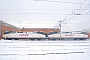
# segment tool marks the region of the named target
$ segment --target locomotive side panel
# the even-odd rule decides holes
[[[88,39],[88,35],[86,34],[81,34],[75,33],[77,34],[67,33],[62,33],[61,36],[62,39],[74,39],[75,40],[80,39],[78,40]],[[60,39],[60,33],[58,33],[54,34],[48,35],[48,38],[51,39]]]
[[[46,35],[34,33],[9,33],[11,34],[7,34],[3,35],[3,38],[6,39],[24,39],[22,38],[27,39],[35,40],[33,39],[39,39],[43,38],[44,40],[45,36]]]

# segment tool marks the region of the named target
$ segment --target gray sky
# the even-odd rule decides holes
[[[62,23],[62,31],[69,31],[76,30],[89,29],[90,27],[90,0],[38,0],[40,1],[36,0],[0,0],[0,20],[4,20],[3,21],[18,27],[23,28],[21,27],[32,28],[54,28],[54,26],[58,26],[58,22],[56,21],[63,20],[61,21],[65,20],[67,20]],[[76,15],[76,14],[80,14],[81,15]]]

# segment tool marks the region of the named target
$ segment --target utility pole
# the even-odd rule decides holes
[[[61,25],[62,21],[60,19],[59,23],[60,31],[60,42],[61,40]]]

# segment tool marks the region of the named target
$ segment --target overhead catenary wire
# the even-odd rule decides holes
[[[90,14],[90,10],[87,14],[86,12],[86,15],[90,15],[89,12]]]
[[[89,6],[89,10],[86,14],[86,15],[90,15],[89,12],[90,14],[90,4]],[[86,5],[86,7],[87,7],[87,6]]]
[[[63,19],[63,22],[68,20],[66,20],[68,16],[69,17],[70,15],[72,15],[72,11]],[[83,2],[83,0],[74,9],[76,9],[80,5],[81,6],[81,3],[83,4],[86,0]],[[83,2],[83,3],[82,2]]]
[[[45,12],[47,13],[43,12],[42,13],[40,12],[32,12],[34,13],[30,12],[26,13],[27,12],[11,12],[5,11],[7,12],[1,12],[0,14],[44,14],[48,15],[46,14],[51,15],[68,15],[66,18],[68,17],[69,16],[73,16],[75,14],[71,13],[73,14],[60,13],[51,13]],[[81,14],[84,15],[90,15],[90,14]],[[78,13],[78,15],[79,15],[79,14]],[[68,19],[66,19],[66,20],[67,20]]]
[[[81,11],[82,6],[85,2],[87,0],[85,0],[81,3],[83,4],[79,4],[81,5],[75,9],[76,11],[75,10],[76,13],[80,11]],[[78,13],[79,15],[81,14],[79,13]],[[76,10],[77,9],[79,10]]]
[[[50,2],[55,2],[56,4],[56,2],[68,4],[81,4],[83,3],[81,3],[69,2],[60,1],[54,0],[56,1],[50,0],[33,0],[36,1],[41,1],[45,2],[43,1]],[[86,5],[88,4],[83,4],[85,5]]]
[[[63,11],[63,10],[74,10],[74,9],[10,9],[10,10],[0,10],[0,14],[5,14],[6,13],[6,14],[36,14],[36,13],[39,13],[39,14],[50,14],[50,13],[47,13],[46,11],[59,11],[62,10]],[[60,14],[59,12],[58,15],[65,15],[65,14]],[[29,13],[29,12],[34,11],[34,13]],[[56,12],[52,13],[51,14],[57,14]],[[43,11],[42,13],[38,11]],[[86,9],[83,9],[83,10],[86,10]],[[28,11],[28,13],[26,11]],[[19,12],[19,13],[16,13]],[[44,13],[43,12],[44,12]],[[46,13],[45,13],[46,12]],[[67,15],[67,14],[66,14]]]
[[[61,26],[62,22],[68,21],[67,20],[67,18],[72,15],[71,13],[72,13],[71,11],[70,15],[69,13],[64,19],[59,21],[60,32],[61,30]],[[75,8],[75,9],[79,8],[78,9],[77,13],[80,9],[81,10],[83,4],[86,0],[83,1],[83,0],[79,3],[81,4],[78,4]],[[71,16],[75,18],[75,15]],[[60,34],[60,38],[61,38],[61,32]],[[80,5],[80,6],[79,7],[79,5]],[[76,15],[77,15],[77,14],[76,13]],[[70,18],[71,20],[71,17]],[[68,18],[68,20],[69,20],[69,19]],[[62,39],[60,39],[60,40],[61,40]]]
[[[70,9],[10,9],[10,10],[0,10],[0,11],[4,11],[4,12],[6,11],[6,13],[3,13],[3,12],[1,13],[0,14],[51,14],[54,15],[55,14],[55,15],[73,15],[71,12],[70,14],[64,14],[62,13],[60,14],[60,13],[47,13],[47,12],[46,13],[45,12],[43,13],[43,12],[42,13],[37,11],[41,11],[42,10],[44,11],[44,10],[70,10]],[[16,13],[14,13],[12,12],[10,13],[10,11],[14,11],[15,12],[16,10],[19,10],[19,11],[26,11],[27,10],[27,11],[33,10],[37,12],[34,12],[35,13],[19,12],[19,13],[16,12]],[[86,10],[86,9],[80,9],[80,8],[78,8],[76,9],[74,8],[74,9],[71,9],[71,10],[77,10],[77,11],[80,11],[80,10]],[[84,4],[84,3],[81,2],[81,3],[79,3],[80,6],[79,7],[81,7],[82,4]],[[85,14],[82,14],[85,15]],[[81,4],[81,3],[83,3]],[[83,0],[82,1],[83,1]],[[65,17],[66,18],[66,17]]]
[[[90,13],[90,10],[88,13],[84,14],[81,14],[83,11],[88,10],[87,7],[88,5],[83,8],[79,7],[81,8],[77,10],[80,11],[82,8],[82,12],[79,14],[73,15],[73,14],[69,16],[72,16],[68,18],[68,16],[65,21],[69,21],[72,20],[78,15],[90,15],[89,13]],[[84,0],[83,4],[85,2]]]
[[[76,10],[74,9],[57,9],[53,8],[55,9],[8,9],[4,10],[0,9],[0,11],[20,11],[31,10],[37,10],[35,11],[40,10]],[[80,9],[83,10],[87,10],[85,9]],[[87,4],[87,6],[88,6],[88,5]]]

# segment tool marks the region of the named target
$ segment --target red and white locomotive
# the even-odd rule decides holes
[[[45,37],[45,35],[44,34],[40,34],[35,32],[14,32],[16,33],[12,32],[14,33],[8,33],[3,35],[3,38],[9,40],[16,39],[14,40],[23,39],[30,39],[31,40],[38,39],[38,40],[46,38]]]
[[[34,32],[16,32],[12,33],[7,33],[3,35],[3,38],[7,40],[10,40],[15,39],[16,40],[21,39],[25,39],[36,40],[34,39],[41,40],[47,39],[50,40],[60,40],[60,32],[56,33],[47,34]],[[88,39],[88,34],[87,36],[86,32],[62,32],[61,34],[61,38],[62,40],[67,39],[79,40]]]
[[[62,31],[61,36],[62,41],[64,39],[68,39],[79,40],[88,39],[88,36],[86,32],[78,31],[75,31],[71,32],[63,32]],[[53,40],[60,39],[60,32],[58,33],[48,35],[49,40],[52,39]]]

